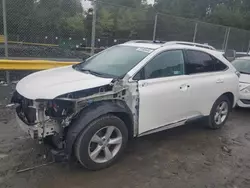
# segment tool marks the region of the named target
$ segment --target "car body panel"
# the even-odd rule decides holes
[[[174,121],[186,119],[188,118],[188,109],[190,105],[188,97],[188,89],[183,90],[179,88],[186,84],[186,80],[187,76],[185,75],[180,76],[152,79],[139,81],[139,96],[140,100],[139,115],[139,134],[174,122]]]
[[[210,114],[212,107],[215,102],[222,94],[230,92],[234,95],[234,101],[233,105],[234,107],[238,98],[238,88],[234,86],[236,86],[239,84],[238,79],[236,74],[232,74],[232,72],[230,71],[225,71],[223,72],[206,73],[200,74],[196,74],[190,75],[190,76],[187,80],[190,86],[189,99],[192,104],[189,109],[191,113],[197,116],[201,115],[203,116],[207,116]]]
[[[250,108],[250,104],[247,104],[242,101],[246,100],[250,100],[250,92],[245,92],[244,90],[245,88],[250,87],[250,74],[246,74],[242,73],[240,74],[239,83],[239,100],[237,102],[237,106],[245,108]],[[250,63],[250,57],[240,57],[235,60],[245,60]]]
[[[242,102],[242,99],[241,99],[237,102],[237,106],[243,108],[250,108],[250,104],[246,104]],[[250,100],[248,95],[247,97],[245,96],[240,95],[241,98],[248,98],[247,100]],[[243,99],[243,100],[244,100],[245,99]]]
[[[250,93],[248,93],[244,92],[244,89],[248,87],[250,87],[250,75],[246,74],[241,74],[240,79],[239,90],[240,88],[240,95],[239,99],[240,99],[237,103],[238,106],[241,107],[246,108],[250,108],[250,104],[247,104],[242,101],[243,100],[250,100]]]
[[[60,95],[81,90],[83,90],[100,86],[108,84],[112,81],[112,78],[103,78],[99,77],[89,74],[77,71],[72,68],[72,66],[68,66],[66,67],[51,69],[34,73],[24,78],[17,84],[16,89],[19,93],[29,99],[35,100],[38,99],[53,99]]]
[[[241,83],[249,83],[250,85],[250,75],[248,74],[243,74],[241,73],[239,80]],[[249,63],[250,63],[250,62],[249,61]]]
[[[237,75],[235,74],[236,70],[225,58],[222,53],[213,50],[197,47],[174,44],[175,45],[164,46],[155,50],[151,54],[138,64],[135,68],[128,72],[127,77],[130,82],[133,82],[133,77],[152,59],[157,55],[165,51],[172,50],[198,50],[209,54],[215,57],[228,66],[228,70],[209,73],[202,73],[196,74],[162,78],[139,81],[139,96],[140,100],[139,121],[139,134],[167,125],[191,118],[209,115],[213,105],[215,102],[222,94],[230,92],[234,95],[234,99],[233,106],[235,106],[239,96],[239,91],[238,87],[239,81]],[[191,86],[183,93],[180,92],[180,86],[185,84]],[[182,78],[186,78],[183,81]],[[158,90],[158,93],[154,92]],[[147,86],[142,87],[143,85]]]
[[[44,113],[48,105],[43,101],[54,99],[64,101],[69,101],[74,103],[73,113],[61,118],[63,127],[71,126],[71,121],[85,109],[98,102],[107,101],[113,102],[118,101],[125,103],[131,113],[133,120],[133,136],[135,137],[182,125],[187,121],[195,118],[209,115],[215,101],[223,94],[229,92],[234,95],[235,102],[238,98],[239,83],[235,68],[224,58],[222,53],[217,51],[195,46],[176,44],[171,45],[140,43],[126,43],[121,45],[136,47],[149,52],[147,56],[134,67],[122,78],[112,79],[114,78],[104,78],[95,76],[86,72],[81,72],[74,70],[71,66],[59,68],[38,72],[30,75],[21,80],[17,85],[16,89],[19,94],[28,99],[34,100],[43,99],[40,106],[40,100],[36,101],[37,105],[32,107],[37,109],[40,118],[38,123],[42,127],[46,127],[46,122],[50,117]],[[176,76],[137,81],[132,79],[138,71],[157,55],[165,51],[172,50],[188,50],[186,49],[202,51],[215,57],[227,65],[228,69],[225,71],[218,72]],[[83,91],[108,85],[109,89],[104,91],[99,89],[89,92],[89,95],[83,95],[77,98],[65,97],[65,94],[78,91]],[[48,108],[61,107],[56,105],[52,105]],[[223,80],[223,82],[217,83],[218,80]],[[117,107],[121,107],[120,103]],[[92,122],[90,117],[89,122]],[[106,53],[104,51],[99,53]]]

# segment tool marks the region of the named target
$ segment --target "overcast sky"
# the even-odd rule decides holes
[[[85,10],[90,8],[91,6],[91,2],[89,1],[82,0],[82,3]],[[154,2],[154,0],[148,0],[149,5],[150,4],[153,4]]]

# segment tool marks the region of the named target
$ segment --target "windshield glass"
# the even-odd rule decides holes
[[[236,70],[243,74],[250,74],[250,60],[244,59],[238,59],[232,62],[233,66],[237,69]]]
[[[136,65],[153,51],[152,49],[145,48],[141,48],[129,46],[125,46],[119,45],[121,46],[115,46],[104,51],[99,54],[88,59],[84,62],[80,64],[77,65],[77,69],[80,71],[88,71],[99,76],[110,77],[115,78],[122,77]]]

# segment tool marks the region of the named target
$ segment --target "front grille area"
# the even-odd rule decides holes
[[[245,99],[241,99],[241,102],[248,105],[250,104],[250,100]]]
[[[19,104],[19,105],[16,109],[17,114],[22,121],[31,126],[35,124],[36,122],[36,109],[32,107],[33,105],[33,101],[24,97],[17,92],[15,92],[12,98],[11,102]]]

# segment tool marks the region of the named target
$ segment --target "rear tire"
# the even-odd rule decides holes
[[[79,134],[77,140],[75,144],[75,153],[76,157],[81,164],[81,165],[90,170],[99,170],[111,166],[122,154],[126,146],[128,138],[128,131],[126,126],[124,122],[119,118],[113,115],[105,115],[98,118],[89,124],[85,130]]]
[[[217,99],[213,106],[209,116],[207,124],[210,129],[219,129],[224,125],[228,118],[230,111],[231,113],[232,105],[228,97],[224,95]]]

